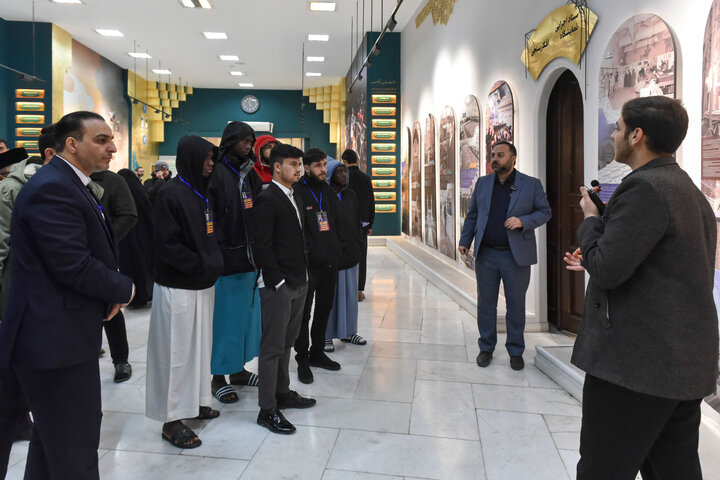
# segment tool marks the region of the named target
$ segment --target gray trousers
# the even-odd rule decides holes
[[[286,284],[281,285],[278,291],[268,288],[261,288],[260,292],[262,319],[262,333],[258,360],[259,394],[259,405],[261,409],[268,410],[277,407],[276,395],[289,392],[289,375],[288,370],[291,351],[299,333],[307,289],[307,282],[299,287],[291,287]]]

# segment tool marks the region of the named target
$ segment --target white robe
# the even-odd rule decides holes
[[[212,401],[211,382],[212,323],[214,304],[214,287],[198,291],[165,287],[154,283],[153,300],[150,319],[147,354],[146,399],[146,416],[164,423],[185,418],[197,417],[201,405],[210,406]]]

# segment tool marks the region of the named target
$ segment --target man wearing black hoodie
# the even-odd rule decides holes
[[[220,414],[209,407],[212,397],[210,388],[211,326],[214,304],[214,284],[223,271],[223,257],[215,236],[215,225],[208,197],[209,178],[218,156],[218,148],[198,136],[185,136],[178,142],[177,157],[177,177],[167,182],[159,192],[153,204],[155,259],[155,280],[149,330],[146,387],[146,416],[164,423],[161,437],[179,448],[195,448],[202,444],[195,433],[182,423],[181,419],[189,418],[212,419]]]
[[[235,121],[229,123],[224,130],[217,163],[210,182],[210,196],[214,205],[217,239],[223,254],[224,269],[215,286],[215,302],[213,322],[213,342],[211,367],[213,375],[212,393],[221,403],[234,403],[240,398],[227,383],[224,375],[230,375],[230,384],[257,386],[258,377],[244,369],[244,364],[258,355],[262,330],[260,300],[257,284],[257,272],[251,251],[252,227],[251,218],[255,200],[262,190],[262,181],[253,168],[255,161],[251,153],[255,137],[253,129],[246,123]]]
[[[332,360],[324,353],[325,333],[330,312],[332,308],[335,289],[338,276],[338,262],[344,247],[341,227],[340,210],[337,196],[326,182],[327,172],[327,155],[321,150],[314,147],[305,152],[303,159],[305,174],[294,187],[302,199],[304,206],[303,210],[309,261],[309,281],[300,333],[295,343],[296,358],[298,365],[298,379],[304,383],[312,383],[314,379],[310,366],[331,370],[340,370],[340,364]],[[311,332],[309,327],[311,310],[313,306],[313,300],[315,305]],[[310,347],[309,336],[313,337]]]

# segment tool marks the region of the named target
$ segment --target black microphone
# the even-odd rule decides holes
[[[597,187],[601,185],[599,183],[598,180],[592,180],[591,183],[591,187]]]

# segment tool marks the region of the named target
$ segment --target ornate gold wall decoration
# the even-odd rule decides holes
[[[345,150],[345,140],[344,133],[345,129],[346,107],[346,82],[344,76],[338,84],[329,86],[303,89],[303,95],[309,97],[309,102],[315,104],[317,109],[323,111],[323,121],[330,125],[330,143],[334,143],[337,147],[336,158]]]
[[[457,0],[428,0],[428,2],[415,19],[416,27],[418,29],[428,16],[428,15],[432,15],[433,25],[437,25],[439,22],[447,26],[450,17],[453,13],[454,5]]]

